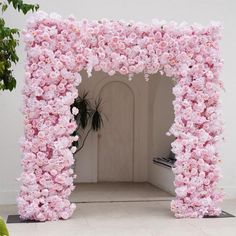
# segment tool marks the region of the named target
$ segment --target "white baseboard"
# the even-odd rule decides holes
[[[14,190],[16,191],[0,191],[0,205],[16,204],[16,200],[18,193],[18,191]]]

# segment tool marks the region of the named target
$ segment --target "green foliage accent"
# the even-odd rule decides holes
[[[71,109],[74,107],[78,108],[79,112],[76,116],[75,114],[74,117],[78,126],[77,130],[71,135],[75,136],[76,135],[81,136],[80,133],[83,133],[83,140],[75,141],[72,145],[78,147],[77,152],[79,152],[83,147],[88,136],[90,132],[94,131],[95,132],[99,131],[102,128],[103,124],[103,115],[101,109],[102,104],[102,100],[100,97],[95,100],[94,105],[88,97],[88,93],[89,92],[85,91],[80,95],[79,95],[77,99],[76,98],[74,104],[72,104]],[[84,134],[85,130],[87,132]]]
[[[8,232],[5,222],[4,221],[0,216],[0,236],[9,236],[9,232]]]
[[[0,90],[8,90],[12,91],[16,86],[16,80],[14,76],[13,75],[12,64],[16,64],[19,60],[19,59],[16,53],[16,48],[19,44],[19,29],[13,28],[11,28],[5,25],[5,22],[3,18],[0,18]],[[0,8],[2,11],[2,13],[6,11],[10,5],[19,12],[26,14],[30,11],[34,12],[38,10],[39,6],[40,5],[27,4],[25,3],[21,0],[7,0],[6,2],[0,1]]]
[[[10,6],[11,3],[13,7],[20,12],[24,13],[22,14],[26,14],[30,11],[35,12],[33,11],[37,11],[39,9],[39,5],[37,4],[35,5],[31,4],[27,4],[25,3],[21,0],[7,0],[7,2]]]

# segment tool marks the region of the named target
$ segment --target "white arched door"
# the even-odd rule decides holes
[[[130,88],[124,83],[117,81],[106,83],[101,91],[100,95],[102,98],[103,103],[102,108],[103,113],[106,115],[107,119],[104,120],[104,125],[98,135],[98,181],[102,182],[113,181],[133,181],[133,151],[134,143],[133,145],[134,125],[134,97]]]

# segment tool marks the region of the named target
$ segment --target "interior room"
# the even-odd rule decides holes
[[[87,99],[92,103],[97,99],[101,98],[101,103],[100,108],[103,119],[103,124],[100,130],[91,132],[87,136],[82,149],[74,154],[75,162],[74,169],[77,176],[75,180],[76,188],[73,192],[70,199],[74,202],[130,201],[161,200],[170,200],[175,195],[173,182],[174,178],[171,168],[174,162],[168,162],[171,158],[171,143],[174,137],[165,135],[174,121],[174,114],[172,102],[174,98],[172,91],[175,81],[165,76],[158,73],[150,76],[149,81],[146,81],[143,74],[137,74],[131,81],[128,77],[118,73],[112,76],[102,72],[93,72],[92,76],[88,78],[87,72],[81,71],[82,81],[79,87],[79,96],[87,92]],[[81,127],[81,138],[81,143],[87,133],[88,127],[83,131]],[[163,157],[167,160],[163,162]]]

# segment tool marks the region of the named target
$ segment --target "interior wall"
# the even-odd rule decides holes
[[[133,179],[134,182],[142,182],[147,181],[148,177],[148,115],[148,90],[149,86],[147,82],[143,79],[143,74],[139,74],[131,81],[129,81],[127,76],[123,76],[119,74],[113,75],[115,76],[110,76],[105,73],[101,72],[94,72],[92,77],[88,78],[86,72],[82,70],[82,82],[79,87],[79,94],[86,90],[90,92],[88,97],[93,99],[98,97],[102,89],[109,83],[118,81],[126,84],[130,88],[134,95],[134,144]],[[94,132],[89,135],[86,141],[85,145],[81,151],[75,155],[76,161],[76,167],[75,171],[77,175],[75,182],[97,182],[98,170],[98,135],[100,134]],[[107,117],[108,120],[104,119],[104,127],[108,121],[109,122],[109,117]],[[118,93],[120,91],[114,91]],[[105,102],[110,102],[108,101],[102,101]]]
[[[56,12],[60,14],[64,17],[74,14],[78,20],[86,18],[91,20],[105,18],[116,20],[120,19],[140,21],[150,23],[152,19],[156,18],[169,21],[173,20],[179,23],[186,21],[191,24],[195,22],[206,25],[212,20],[220,20],[224,26],[223,37],[221,44],[222,54],[224,61],[224,67],[220,78],[224,81],[226,92],[222,94],[223,104],[222,103],[224,117],[226,124],[225,136],[226,140],[222,145],[221,149],[223,176],[220,186],[224,188],[226,193],[226,197],[236,197],[236,187],[235,183],[236,175],[235,169],[236,163],[236,158],[231,154],[235,152],[236,134],[236,113],[233,107],[235,98],[236,84],[234,80],[236,46],[235,42],[236,38],[236,32],[234,29],[236,2],[235,0],[200,0],[196,1],[182,0],[171,0],[167,1],[159,0],[119,0],[115,1],[105,0],[95,1],[91,0],[81,1],[66,0],[68,1],[44,0],[30,0],[26,2],[40,3],[40,9],[49,12]],[[0,124],[0,155],[1,159],[0,172],[0,204],[7,203],[15,203],[20,184],[15,180],[21,173],[20,161],[21,155],[18,143],[19,138],[23,135],[23,121],[21,112],[22,102],[21,92],[24,82],[24,63],[26,56],[24,49],[24,45],[21,38],[18,50],[20,61],[14,69],[14,74],[17,80],[17,89],[12,92],[5,91],[0,93],[0,105],[1,109]],[[27,16],[24,16],[10,9],[8,12],[4,13],[6,23],[13,27],[17,27],[21,29],[25,28]]]
[[[174,138],[173,136],[167,136],[166,134],[169,129],[174,121],[174,110],[172,102],[173,102],[174,98],[172,91],[175,81],[170,78],[163,75],[162,77],[159,73],[150,79],[149,84],[149,103],[150,123],[153,125],[150,128],[150,137],[153,138],[149,141],[152,145],[151,150],[151,157],[166,157],[169,155],[171,147],[170,145]]]
[[[161,188],[173,194],[174,194],[174,189],[173,185],[174,175],[171,169],[162,166],[158,166],[152,162],[154,157],[168,157],[170,153],[171,149],[171,144],[174,140],[174,136],[167,136],[166,134],[169,129],[174,121],[174,110],[172,102],[173,102],[174,98],[172,91],[175,81],[159,73],[150,77],[152,78],[149,81],[149,146],[148,179],[148,181],[152,184]]]

